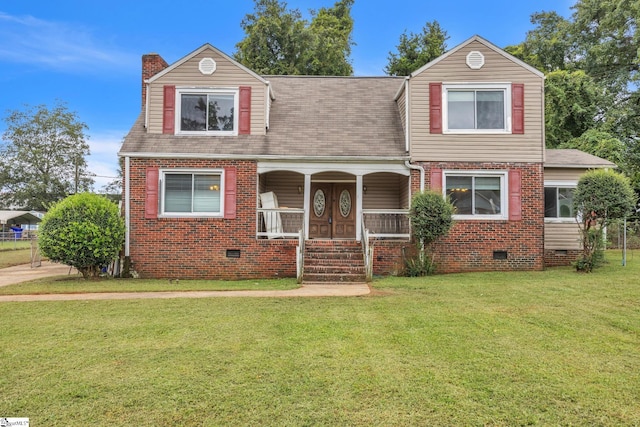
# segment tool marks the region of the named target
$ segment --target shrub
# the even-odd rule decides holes
[[[77,268],[82,274],[85,279],[98,276],[102,268],[108,266],[117,256],[124,242],[125,230],[124,222],[119,213],[118,206],[104,197],[89,193],[80,193],[66,198],[52,206],[43,219],[39,229],[39,244],[43,255],[47,256],[50,260],[63,263]]]
[[[405,261],[406,273],[411,276],[422,276],[432,274],[435,270],[435,266],[433,260],[433,254],[427,254],[428,247],[439,238],[447,234],[453,223],[452,217],[455,207],[439,193],[429,191],[417,193],[412,199],[409,215],[412,228],[412,232],[415,238],[417,246],[417,255],[413,257],[409,258]]]

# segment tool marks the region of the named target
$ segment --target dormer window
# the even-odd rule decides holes
[[[176,95],[177,100],[176,125],[179,134],[206,135],[223,135],[234,136],[238,134],[238,109],[239,97],[237,89],[211,89],[189,88],[176,88]]]

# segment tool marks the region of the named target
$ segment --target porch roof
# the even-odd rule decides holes
[[[233,137],[222,137],[149,134],[144,127],[144,114],[140,115],[124,141],[120,154],[130,156],[159,154],[254,157],[274,156],[285,159],[289,157],[329,157],[398,158],[406,156],[404,136],[399,111],[393,97],[404,79],[392,77],[322,77],[300,76],[266,76],[277,96],[271,105],[270,126],[265,135],[240,135]]]
[[[616,168],[617,166],[613,163],[607,160],[576,149],[546,149],[546,158],[544,164],[544,168],[583,168],[587,169],[596,168]]]

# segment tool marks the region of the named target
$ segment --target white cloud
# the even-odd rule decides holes
[[[94,37],[91,31],[78,25],[71,25],[66,23],[45,21],[31,16],[13,16],[0,11],[0,60],[11,62],[41,65],[55,69],[65,71],[85,72],[137,67],[138,57],[103,44],[102,39]]]
[[[121,147],[123,136],[127,133],[123,131],[111,131],[98,134],[91,134],[89,140],[90,154],[87,158],[88,172],[94,175],[94,189],[99,192],[118,175],[118,160],[117,153]]]

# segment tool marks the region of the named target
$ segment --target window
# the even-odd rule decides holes
[[[455,217],[461,218],[494,219],[506,219],[506,192],[505,188],[506,172],[477,172],[471,173],[447,172],[444,174],[446,195],[456,208]]]
[[[191,216],[214,216],[221,215],[223,211],[222,202],[223,204],[222,171],[189,172],[183,171],[165,171],[162,175],[162,187],[163,191],[162,204],[162,213],[171,216]]]
[[[237,135],[238,129],[238,91],[233,89],[179,89],[177,91],[177,103],[176,126],[178,133],[187,134],[230,135]]]
[[[461,84],[443,84],[444,103],[443,114],[445,131],[453,133],[468,132],[486,132],[493,133],[510,131],[511,109],[511,86],[507,84],[498,84],[494,85],[480,84],[473,85]]]
[[[573,205],[573,196],[575,189],[574,187],[567,187],[545,186],[545,218],[575,218],[575,213]]]

